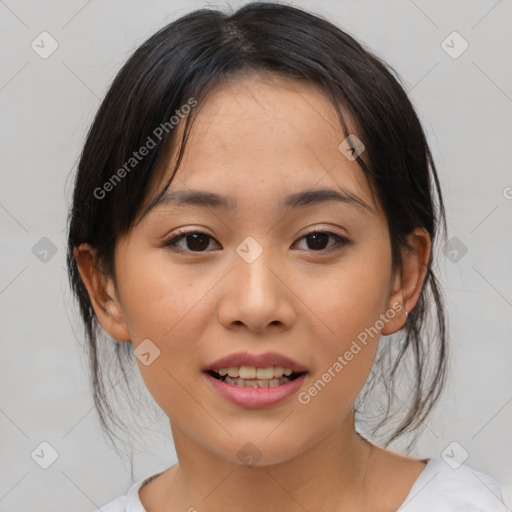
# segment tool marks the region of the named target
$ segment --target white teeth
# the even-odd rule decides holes
[[[256,377],[259,379],[272,379],[274,376],[274,369],[271,367],[267,368],[257,368],[256,373]]]
[[[267,380],[259,379],[251,379],[233,378],[226,376],[223,382],[230,384],[240,387],[260,388],[275,387],[279,386],[286,383],[290,381],[290,379],[286,377],[276,378]]]
[[[288,377],[293,373],[291,369],[280,367],[275,367],[259,368],[248,366],[237,367],[221,368],[215,371],[222,377],[225,377],[226,375],[234,379],[238,378],[243,379],[254,379],[265,380],[278,379],[284,376]]]
[[[248,366],[241,366],[238,372],[238,376],[243,379],[255,379],[256,377],[257,372],[256,368]]]
[[[227,373],[230,377],[235,378],[239,376],[239,369],[235,367],[229,367]]]

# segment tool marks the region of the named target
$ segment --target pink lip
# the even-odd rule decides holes
[[[285,356],[273,352],[269,352],[257,355],[246,352],[238,352],[224,357],[213,362],[204,368],[203,371],[216,370],[223,368],[246,366],[250,366],[258,368],[275,367],[279,367],[288,368],[297,373],[308,371],[305,367]]]
[[[292,395],[296,393],[301,386],[305,378],[305,373],[291,381],[279,386],[271,388],[258,388],[240,387],[226,383],[217,379],[208,373],[203,373],[206,379],[214,388],[218,392],[225,398],[231,402],[239,406],[249,408],[260,408],[277,404],[283,401]]]

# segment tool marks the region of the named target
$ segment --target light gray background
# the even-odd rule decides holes
[[[0,1],[0,26],[1,36],[0,101],[2,137],[0,203],[1,246],[0,287],[2,350],[0,381],[0,511],[90,511],[127,490],[131,482],[129,464],[123,463],[102,436],[91,398],[79,324],[72,310],[65,272],[65,220],[71,191],[64,184],[78,157],[87,130],[110,81],[133,49],[159,28],[188,11],[208,5],[238,7],[242,2],[219,3],[194,1]],[[470,454],[465,464],[494,476],[503,483],[509,507],[512,503],[512,192],[511,152],[512,120],[511,0],[434,1],[418,0],[370,1],[327,1],[295,3],[323,15],[351,33],[385,59],[401,74],[424,124],[440,174],[448,210],[449,238],[456,237],[467,247],[467,254],[454,263],[441,250],[440,271],[445,284],[452,337],[452,374],[441,405],[430,420],[416,452],[422,456],[438,455],[455,440]],[[148,429],[135,458],[134,475],[135,481],[176,463],[167,423],[161,422],[162,435]],[[42,59],[30,46],[43,30],[49,32],[60,46],[48,59]],[[469,48],[456,60],[446,53],[440,43],[455,30],[469,43]],[[58,452],[58,457],[48,469],[42,469],[30,455],[45,440]],[[58,252],[43,263],[31,250],[42,237],[50,238]]]

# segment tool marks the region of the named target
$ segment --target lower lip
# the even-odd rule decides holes
[[[279,386],[268,388],[259,388],[241,387],[226,383],[214,377],[208,373],[204,372],[203,374],[216,391],[229,401],[239,406],[249,408],[260,408],[275,405],[282,402],[298,391],[304,381],[306,374],[303,374],[293,380]]]

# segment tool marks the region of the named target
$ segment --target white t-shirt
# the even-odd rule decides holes
[[[502,489],[499,483],[492,477],[463,465],[453,470],[441,457],[434,457],[429,459],[424,469],[413,485],[406,499],[397,512],[508,512],[511,510],[504,504]],[[147,512],[140,501],[138,491],[146,483],[161,473],[157,473],[135,483],[130,487],[126,495],[120,496],[94,512]]]

